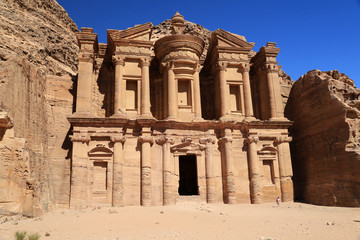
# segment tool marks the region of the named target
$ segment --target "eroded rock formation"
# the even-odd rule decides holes
[[[360,132],[360,90],[355,87],[353,81],[344,74],[337,71],[322,72],[318,70],[313,70],[304,75],[294,83],[284,114],[295,123],[291,129],[293,140],[291,145],[294,174],[295,198],[313,204],[337,206],[360,206],[360,146],[359,142]]]
[[[64,193],[69,185],[69,159],[65,159],[69,150],[66,139],[70,126],[65,117],[71,114],[73,105],[72,83],[77,71],[77,54],[78,48],[74,32],[77,28],[64,9],[54,0],[40,0],[26,1],[4,0],[0,2],[0,106],[2,114],[8,116],[6,126],[1,125],[0,157],[0,214],[22,214],[28,216],[34,216],[55,205],[64,204],[68,201]]]

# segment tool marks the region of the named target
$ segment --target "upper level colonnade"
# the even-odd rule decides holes
[[[94,102],[94,90],[101,80],[102,75],[96,70],[102,67],[97,66],[98,62],[110,65],[110,82],[107,87],[106,94],[110,95],[111,111],[105,117],[133,119],[151,119],[179,121],[201,121],[205,120],[238,121],[249,121],[260,120],[281,121],[285,120],[283,113],[278,72],[280,68],[277,64],[276,57],[279,51],[275,43],[269,43],[256,54],[252,49],[255,43],[247,42],[245,37],[219,29],[212,32],[207,49],[206,60],[200,59],[205,49],[205,43],[201,37],[185,34],[185,22],[183,16],[177,12],[171,19],[171,34],[163,37],[154,42],[150,41],[153,28],[152,23],[147,23],[124,30],[108,30],[108,43],[99,45],[97,40],[97,36],[91,28],[83,28],[77,35],[79,47],[79,70],[77,88],[76,111],[73,117],[95,117]]]

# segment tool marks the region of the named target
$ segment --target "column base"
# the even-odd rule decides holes
[[[269,121],[289,121],[287,118],[283,117],[272,117],[274,118],[270,118]]]
[[[201,122],[205,120],[201,117],[196,117],[191,121],[194,122]]]
[[[143,114],[139,116],[138,119],[145,119],[154,120],[155,118],[151,115],[153,114]]]
[[[227,115],[220,117],[219,120],[225,122],[235,121],[235,117],[234,119],[231,115]]]
[[[71,117],[78,118],[92,118],[94,117],[91,113],[87,112],[76,112],[72,114]]]
[[[171,121],[178,121],[178,117],[170,116],[166,118],[166,120]]]
[[[125,113],[115,113],[109,118],[127,118],[127,114]]]
[[[247,116],[249,117],[245,117],[245,120],[249,122],[252,121],[260,121],[253,116]]]

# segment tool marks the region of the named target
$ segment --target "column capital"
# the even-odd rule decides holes
[[[167,62],[163,62],[161,63],[163,67],[166,71],[171,70],[174,68],[174,61],[165,61]]]
[[[251,71],[250,70],[250,64],[248,63],[241,63],[239,69],[241,72],[242,73]]]
[[[170,143],[172,146],[175,142],[172,138],[165,136],[163,136],[155,140],[156,143],[160,145],[162,145],[166,143]]]
[[[274,142],[277,144],[279,144],[285,142],[290,142],[292,141],[292,137],[286,136],[279,136],[275,138]]]
[[[210,138],[203,138],[199,140],[199,143],[202,144],[214,144],[215,142],[215,140],[214,139],[209,137]]]
[[[80,51],[78,55],[78,61],[81,62],[88,62],[93,63],[94,59],[94,54],[89,52],[84,52]]]
[[[115,55],[116,56],[112,56],[112,60],[115,65],[120,65],[124,66],[125,64],[125,58],[123,56]]]
[[[148,143],[152,144],[154,141],[152,136],[140,136],[138,139],[140,143],[144,143],[148,142]]]
[[[140,64],[141,67],[145,66],[149,67],[150,65],[150,63],[151,59],[149,58],[144,58],[146,57],[142,58],[141,57],[140,61],[141,59]]]
[[[220,138],[218,142],[221,144],[230,143],[232,143],[233,140],[232,137],[224,137]]]
[[[245,140],[247,144],[250,144],[254,142],[257,143],[259,142],[259,137],[253,136],[251,136],[246,139]]]
[[[200,66],[202,65],[198,63],[197,62],[194,69],[196,70],[194,71],[199,73],[203,67],[204,66]]]
[[[280,68],[281,67],[273,63],[267,63],[265,64],[260,68],[263,70],[269,73],[274,73],[279,71]]]
[[[124,143],[126,139],[124,136],[120,135],[113,135],[115,136],[110,136],[110,138],[111,142],[117,143],[116,142]]]
[[[221,71],[226,71],[228,64],[228,62],[226,61],[219,61],[218,63],[217,61],[216,67]]]
[[[76,142],[89,143],[91,139],[89,135],[71,135],[70,138],[72,142]]]

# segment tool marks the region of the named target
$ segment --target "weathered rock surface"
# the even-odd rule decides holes
[[[69,73],[74,75],[77,70],[77,56],[78,48],[75,34],[72,32],[78,31],[76,25],[71,19],[63,8],[54,0],[33,0],[29,1],[3,0],[0,3],[0,59],[3,61],[7,59],[6,55],[13,54],[19,57],[23,57],[36,66],[41,68],[47,73],[58,75]]]
[[[318,70],[313,70],[304,75],[293,85],[285,111],[286,117],[295,122],[291,130],[293,138],[291,149],[294,175],[295,198],[313,204],[337,206],[360,206],[360,146],[359,142],[360,134],[360,90],[355,87],[353,81],[344,74],[337,71],[322,72]]]
[[[56,204],[62,204],[69,200],[63,194],[69,184],[69,174],[67,134],[70,126],[65,116],[72,114],[73,101],[72,88],[72,79],[77,71],[77,55],[78,49],[75,34],[77,27],[64,10],[55,0],[38,0],[26,1],[4,0],[0,2],[0,110],[9,115],[12,122],[12,128],[1,128],[0,143],[0,214],[22,214],[28,216],[34,216],[50,208]]]

